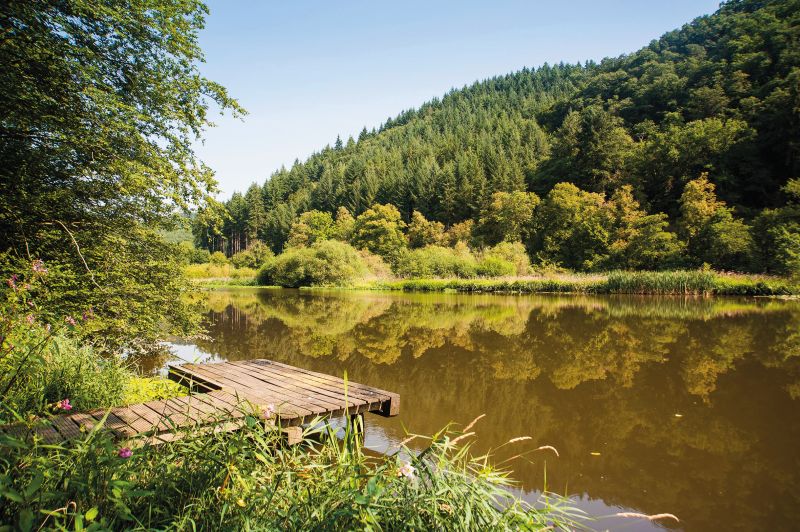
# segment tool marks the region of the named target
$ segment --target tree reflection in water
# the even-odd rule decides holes
[[[773,300],[605,296],[518,296],[315,291],[233,290],[207,293],[209,340],[195,342],[200,351],[225,359],[268,358],[352,379],[401,393],[403,403],[400,420],[369,419],[380,435],[376,447],[404,438],[401,423],[412,432],[431,433],[451,421],[466,423],[481,413],[489,414],[478,425],[478,450],[496,447],[515,436],[532,435],[534,445],[552,444],[560,450],[560,459],[546,459],[548,489],[602,500],[604,504],[653,513],[668,511],[680,516],[685,529],[788,529],[800,519],[800,496],[796,493],[800,474],[800,302]],[[530,461],[515,461],[513,469],[524,491],[540,489],[544,483],[545,457],[534,455]]]

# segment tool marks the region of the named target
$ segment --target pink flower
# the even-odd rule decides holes
[[[30,314],[26,316],[26,320],[29,325],[33,325],[33,324],[35,320],[34,316],[31,314]]]
[[[66,316],[64,319],[65,322],[69,325],[74,327],[75,325],[76,327],[76,323],[75,319],[70,316]]]
[[[269,419],[272,418],[275,413],[275,408],[274,404],[268,404],[264,409],[262,414],[265,419]]]
[[[119,457],[125,459],[130,458],[132,455],[132,451],[129,447],[124,447],[119,449],[118,454]]]
[[[82,315],[82,317],[83,321],[86,321],[94,316],[92,307],[89,307],[88,311],[84,311]]]
[[[17,289],[16,282],[18,280],[18,276],[16,274],[12,274],[11,276],[6,282],[9,287],[15,290]]]
[[[34,272],[41,273],[47,273],[48,270],[44,267],[44,262],[38,259],[33,261],[32,265],[32,269]]]
[[[413,479],[416,473],[416,469],[408,462],[404,462],[402,466],[398,470],[398,476],[404,476],[408,479]]]
[[[67,411],[71,410],[74,406],[70,404],[70,402],[69,398],[65,398],[58,403],[58,408]]]

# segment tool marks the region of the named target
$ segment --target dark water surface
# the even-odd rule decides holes
[[[525,296],[293,291],[243,289],[208,292],[205,301],[211,340],[174,346],[178,357],[193,361],[268,358],[350,379],[401,393],[401,416],[391,419],[367,416],[367,446],[382,451],[405,438],[405,430],[429,435],[451,421],[466,424],[478,415],[476,452],[497,447],[515,436],[530,436],[534,439],[500,451],[498,459],[526,448],[553,444],[561,457],[543,451],[513,463],[514,475],[522,484],[520,494],[534,501],[546,481],[548,490],[574,495],[580,507],[597,516],[623,511],[676,513],[684,530],[791,530],[800,520],[800,302],[722,298],[699,299],[613,296]],[[638,531],[655,527],[649,523],[605,519],[597,527]]]

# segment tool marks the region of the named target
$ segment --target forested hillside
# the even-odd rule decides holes
[[[225,203],[229,216],[220,228],[198,215],[194,229],[198,245],[232,255],[260,239],[277,252],[284,248],[301,213],[314,210],[334,214],[343,207],[356,218],[376,204],[395,205],[403,223],[428,220],[443,223],[442,230],[466,221],[470,246],[482,247],[506,240],[522,240],[533,260],[576,269],[620,267],[649,268],[707,263],[721,268],[789,273],[800,268],[800,188],[797,181],[800,156],[800,0],[735,0],[722,4],[719,11],[666,34],[635,53],[584,65],[547,65],[475,83],[392,118],[376,129],[326,148],[288,169],[277,170],[264,184],[234,195]],[[668,244],[671,260],[647,254]],[[418,244],[445,244],[444,236]],[[512,219],[524,226],[510,229],[503,224]]]

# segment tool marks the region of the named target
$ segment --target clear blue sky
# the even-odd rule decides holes
[[[334,142],[337,134],[356,136],[363,126],[376,127],[386,118],[476,80],[548,63],[596,60],[637,50],[665,32],[717,9],[719,0],[608,0],[604,2],[588,0],[536,1],[511,0],[459,1],[397,1],[393,2],[209,0],[211,13],[199,38],[208,60],[200,69],[208,77],[225,85],[250,113],[241,121],[227,117],[216,117],[217,126],[207,132],[205,144],[197,147],[198,155],[215,170],[224,198],[256,181],[260,184],[275,170]]]

